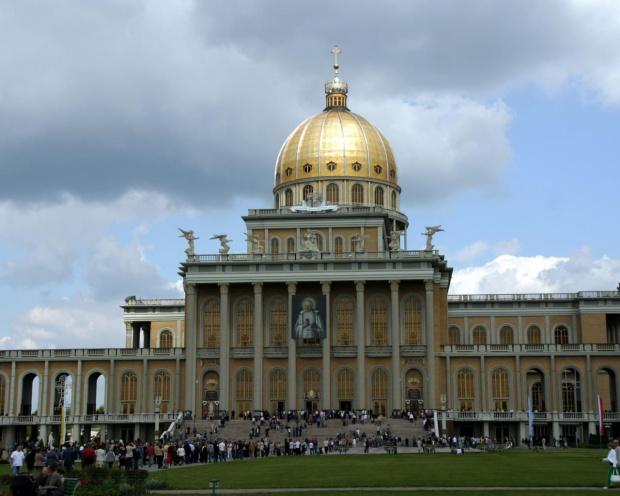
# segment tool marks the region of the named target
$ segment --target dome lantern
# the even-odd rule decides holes
[[[336,107],[347,109],[347,99],[348,85],[346,81],[340,80],[338,73],[339,66],[338,61],[338,56],[341,52],[336,45],[331,53],[334,54],[335,59],[333,67],[334,67],[334,76],[333,80],[328,82],[325,85],[326,101],[326,110]]]

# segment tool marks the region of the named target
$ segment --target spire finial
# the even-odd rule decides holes
[[[338,72],[339,65],[338,62],[338,54],[342,53],[341,52],[338,47],[339,46],[335,46],[331,53],[334,54],[335,59],[333,67],[334,67],[336,75]]]

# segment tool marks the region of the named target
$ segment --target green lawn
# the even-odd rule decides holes
[[[416,454],[380,455],[346,455],[287,457],[271,457],[263,459],[228,462],[221,464],[200,464],[182,468],[158,471],[151,475],[156,478],[164,478],[172,489],[208,489],[209,479],[219,479],[221,489],[268,488],[286,488],[425,487],[429,488],[470,487],[565,487],[602,488],[608,466],[598,461],[606,452],[599,450],[580,450],[533,452],[516,450],[508,452],[458,456],[447,454],[423,455]],[[518,491],[484,492],[489,495],[524,494]],[[571,494],[564,489],[561,494]],[[352,490],[351,494],[360,494]]]

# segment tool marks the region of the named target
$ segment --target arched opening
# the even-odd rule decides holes
[[[285,192],[285,206],[292,206],[293,204],[293,193],[291,189],[287,189]]]
[[[404,345],[422,345],[422,329],[421,308],[420,301],[413,296],[409,296],[405,301],[403,310],[404,328]]]
[[[340,410],[346,411],[350,411],[353,409],[354,395],[354,379],[353,372],[348,369],[343,369],[338,373],[337,386],[338,406]]]
[[[388,410],[388,393],[389,387],[388,374],[384,369],[380,368],[373,371],[371,377],[371,401],[373,412],[374,414],[378,414],[382,416],[387,416]]]
[[[303,388],[305,409],[310,412],[314,412],[318,410],[318,400],[320,397],[321,388],[320,379],[320,373],[315,369],[310,369],[305,371],[303,378]]]
[[[364,190],[362,185],[358,184],[354,184],[352,187],[351,192],[351,202],[354,204],[363,204],[364,202]]]
[[[19,410],[19,415],[26,416],[34,415],[36,413],[43,413],[38,411],[38,394],[40,387],[40,382],[38,376],[33,373],[28,373],[22,378],[21,393],[21,404]],[[37,395],[35,396],[34,391]]]
[[[326,190],[326,200],[329,202],[334,203],[338,203],[339,201],[339,188],[337,184],[331,183],[327,185]]]
[[[166,413],[171,411],[170,405],[171,401],[171,377],[169,373],[162,371],[156,373],[154,380],[154,393],[155,399],[159,399],[161,401],[160,408],[160,413]]]
[[[405,377],[406,391],[406,403],[408,406],[408,410],[416,415],[419,415],[423,409],[423,385],[424,383],[422,373],[416,369],[407,370]]]
[[[384,189],[381,187],[376,187],[375,190],[374,194],[375,198],[375,205],[380,206],[384,206]]]
[[[271,412],[283,412],[285,409],[285,403],[287,391],[287,380],[285,371],[281,369],[277,369],[271,372],[269,380],[269,389]]]
[[[242,370],[237,375],[236,388],[237,410],[241,416],[241,412],[247,412],[252,410],[253,386],[253,374],[248,370]]]
[[[202,417],[204,421],[206,419],[219,418],[219,374],[215,371],[207,371],[203,377],[202,384],[203,388],[202,409]]]
[[[89,415],[101,414],[105,413],[105,406],[106,383],[104,374],[100,372],[94,372],[88,376],[87,386],[88,390],[86,400],[86,414]]]

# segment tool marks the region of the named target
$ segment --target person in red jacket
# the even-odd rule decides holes
[[[96,455],[95,451],[89,443],[84,450],[82,457],[82,465],[84,469],[89,467],[93,465],[94,464],[96,459]]]

